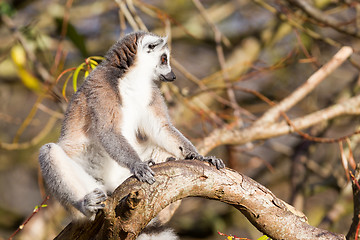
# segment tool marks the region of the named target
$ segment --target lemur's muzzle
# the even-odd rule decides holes
[[[161,82],[162,81],[167,82],[171,82],[175,80],[176,78],[176,77],[173,71],[169,72],[168,74],[164,75],[160,75]]]

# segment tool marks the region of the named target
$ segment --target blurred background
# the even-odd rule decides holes
[[[330,106],[357,94],[359,89],[359,54],[360,5],[358,1],[340,0],[325,0],[303,1],[335,22],[334,26],[307,13],[292,1],[272,0],[268,1],[234,0],[223,1],[209,0],[175,0],[171,1],[149,0],[86,0],[82,1],[64,0],[15,0],[0,2],[0,239],[7,239],[45,198],[44,187],[39,171],[37,157],[40,146],[48,142],[57,142],[64,111],[74,91],[74,71],[78,68],[79,72],[75,85],[80,85],[86,75],[100,58],[92,58],[92,65],[88,64],[90,56],[104,56],[113,43],[126,33],[142,29],[169,36],[172,53],[171,63],[178,79],[172,84],[164,84],[162,88],[175,126],[197,145],[215,129],[226,125],[246,128],[269,108],[269,104],[250,93],[224,87],[227,82],[242,88],[254,90],[276,102],[289,95],[315,71],[328,61],[344,44],[353,47],[356,53],[313,91],[287,113],[290,118],[297,118]],[[351,185],[348,181],[343,167],[338,143],[320,143],[307,140],[294,133],[283,136],[249,142],[242,145],[224,144],[212,149],[211,153],[223,158],[227,166],[245,174],[267,187],[277,196],[306,214],[311,225],[346,234],[350,226],[353,212]],[[255,240],[263,235],[235,208],[219,202],[196,198],[185,199],[169,224],[184,239],[226,239],[217,232]],[[14,239],[53,239],[70,221],[65,211],[52,197],[40,212],[33,217],[17,235]],[[325,121],[306,130],[311,135],[321,137],[340,137],[354,132],[359,127],[359,118],[355,116],[341,116],[329,121]],[[353,136],[349,144],[344,143],[344,152],[348,155],[350,147],[355,160],[359,160],[359,136]]]

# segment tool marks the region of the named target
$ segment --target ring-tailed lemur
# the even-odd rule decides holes
[[[57,143],[50,143],[45,145],[40,149],[39,160],[44,179],[51,193],[62,203],[67,207],[71,206],[89,218],[94,218],[97,210],[103,208],[107,193],[111,193],[126,179],[133,174],[140,180],[151,184],[155,182],[154,173],[149,166],[150,162],[161,163],[169,158],[202,159],[210,162],[219,169],[224,167],[222,160],[212,157],[202,157],[190,141],[183,136],[170,122],[167,109],[159,88],[160,81],[171,82],[176,78],[169,64],[170,53],[167,44],[167,39],[150,33],[142,32],[136,32],[127,35],[113,45],[106,55],[104,61],[95,69],[91,72],[77,92],[73,96],[65,114],[60,137]]]

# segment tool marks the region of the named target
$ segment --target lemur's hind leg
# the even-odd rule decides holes
[[[102,209],[104,206],[103,201],[106,201],[106,193],[102,190],[103,186],[97,182],[94,178],[84,171],[84,168],[68,156],[60,146],[54,143],[50,143],[41,147],[40,152],[39,159],[41,170],[47,185],[51,193],[55,195],[60,202],[73,204],[72,205],[86,216],[91,218],[94,217],[98,209]]]

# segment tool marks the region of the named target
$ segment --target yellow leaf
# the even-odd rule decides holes
[[[19,76],[24,85],[31,90],[33,90],[37,92],[40,92],[41,90],[41,85],[40,81],[25,69],[21,67],[20,66],[17,70]]]
[[[26,61],[26,55],[24,50],[22,46],[18,45],[14,45],[11,49],[11,57],[16,66],[21,67],[23,67],[25,65]]]
[[[267,240],[269,238],[265,235],[262,236],[256,240]]]

